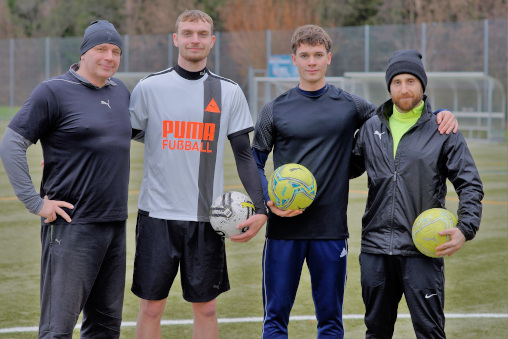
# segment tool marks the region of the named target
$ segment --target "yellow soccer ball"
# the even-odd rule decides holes
[[[415,245],[420,252],[429,257],[438,258],[435,248],[440,245],[448,241],[449,241],[449,236],[443,236],[438,234],[438,232],[455,227],[457,223],[457,219],[452,213],[445,209],[439,208],[432,208],[421,213],[414,222],[412,229],[412,238]]]
[[[299,164],[291,163],[279,167],[273,172],[268,182],[268,191],[270,198],[276,207],[282,210],[301,210],[306,208],[312,204],[317,192],[317,184],[315,179],[311,172],[305,167]]]

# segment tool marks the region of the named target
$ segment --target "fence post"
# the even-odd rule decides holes
[[[485,75],[488,75],[489,69],[488,71],[489,65],[488,66],[489,58],[489,20],[485,18],[484,23],[484,71]]]
[[[214,46],[215,50],[215,57],[214,59],[215,63],[214,68],[215,74],[221,75],[220,74],[220,32],[216,32],[215,35],[216,38]]]
[[[125,33],[123,41],[123,46],[122,50],[124,67],[124,72],[129,72],[129,35]]]
[[[269,61],[271,54],[271,30],[267,30],[266,33],[266,68],[268,71],[269,67]]]
[[[10,70],[9,91],[9,101],[10,105],[9,112],[9,117],[12,118],[14,114],[14,60],[14,40],[12,37],[9,42],[9,66]]]
[[[249,93],[248,97],[249,107],[251,112],[251,116],[254,114],[253,111],[255,109],[254,104],[254,71],[253,66],[248,66],[248,83],[249,88],[248,93]]]
[[[369,25],[365,25],[364,34],[364,53],[365,57],[364,66],[364,70],[365,72],[369,72],[370,52],[369,45],[370,47],[370,27]]]
[[[427,38],[426,31],[426,24],[424,21],[422,24],[422,45],[421,47],[422,51],[421,51],[423,58],[422,62],[423,62],[424,67],[428,72],[427,68],[426,61],[426,36]]]
[[[484,21],[484,72],[486,79],[484,83],[484,97],[486,101],[486,109],[488,113],[487,126],[488,127],[487,138],[489,141],[492,137],[492,103],[493,81],[489,78],[488,74],[489,70],[488,69],[489,53],[488,48],[489,50],[489,23],[487,18]]]
[[[173,34],[170,33],[168,36],[168,68],[172,67],[174,65],[173,60]]]
[[[45,79],[49,79],[50,77],[50,37],[46,37],[45,40]]]
[[[267,30],[266,35],[267,42],[266,43],[266,75],[269,76],[270,70],[270,63],[269,65],[270,58],[272,54],[271,43],[272,43],[271,30]],[[264,91],[265,98],[269,98],[270,96],[270,86],[265,84]],[[257,83],[256,85],[256,92],[257,90]],[[257,102],[256,104],[256,111],[257,109]],[[257,111],[255,113],[257,118]],[[257,99],[257,94],[256,97]]]

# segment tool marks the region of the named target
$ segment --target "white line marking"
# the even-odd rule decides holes
[[[445,314],[445,317],[449,319],[454,318],[454,319],[475,318],[508,318],[508,314],[498,313],[461,313],[457,314]],[[242,318],[222,318],[218,319],[218,323],[237,323],[260,322],[264,321],[262,317],[246,317]],[[29,327],[0,328],[0,333],[15,333],[34,332],[38,332],[38,326],[33,326]],[[193,319],[182,319],[180,320],[161,320],[161,326],[186,325],[193,325]],[[290,316],[290,321],[303,321],[316,320],[315,315],[305,315],[301,316]],[[343,315],[343,319],[363,319],[364,315],[362,314],[352,314],[348,315]],[[136,327],[136,322],[132,321],[122,322],[122,327]],[[398,314],[397,318],[404,319],[410,319],[410,314]],[[75,329],[81,329],[81,324],[77,324]]]
[[[8,328],[0,329],[0,333],[15,333],[34,332],[38,332],[38,327],[36,326],[32,326],[34,327],[20,327]]]

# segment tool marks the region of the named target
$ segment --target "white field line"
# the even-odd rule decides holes
[[[444,316],[449,319],[482,318],[508,318],[508,314],[500,313],[467,313],[463,314],[451,313]],[[237,323],[260,322],[264,321],[262,317],[246,317],[242,318],[222,318],[218,319],[218,323]],[[5,333],[15,333],[34,332],[38,332],[38,326],[32,326],[29,327],[0,328],[0,334]],[[186,325],[194,324],[192,319],[182,319],[180,320],[161,320],[161,326]],[[302,316],[290,316],[290,321],[307,321],[311,320],[315,321],[316,317],[313,315],[306,315]],[[363,319],[363,314],[352,314],[350,315],[343,315],[343,319]],[[131,321],[122,322],[122,327],[136,327],[136,322]],[[398,314],[397,318],[404,319],[410,319],[410,314]],[[78,324],[74,329],[79,329],[82,324]]]

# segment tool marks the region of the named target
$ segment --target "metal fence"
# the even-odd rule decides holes
[[[431,23],[415,25],[393,25],[326,28],[333,41],[332,60],[327,76],[343,76],[345,72],[383,72],[388,59],[396,49],[416,48],[422,51],[427,72],[481,72],[495,78],[507,89],[508,20],[486,20],[451,23]],[[9,119],[27,98],[36,85],[46,79],[66,72],[71,64],[79,60],[79,48],[82,37],[64,38],[49,38],[0,40],[0,107],[11,107],[3,117]],[[238,82],[249,98],[249,75],[265,75],[270,55],[291,54],[290,39],[293,31],[254,31],[250,32],[216,32],[216,43],[209,58],[209,68],[214,72]],[[172,34],[160,35],[123,36],[124,47],[119,73],[133,74],[133,78],[170,67],[176,63],[178,51],[172,44]]]

